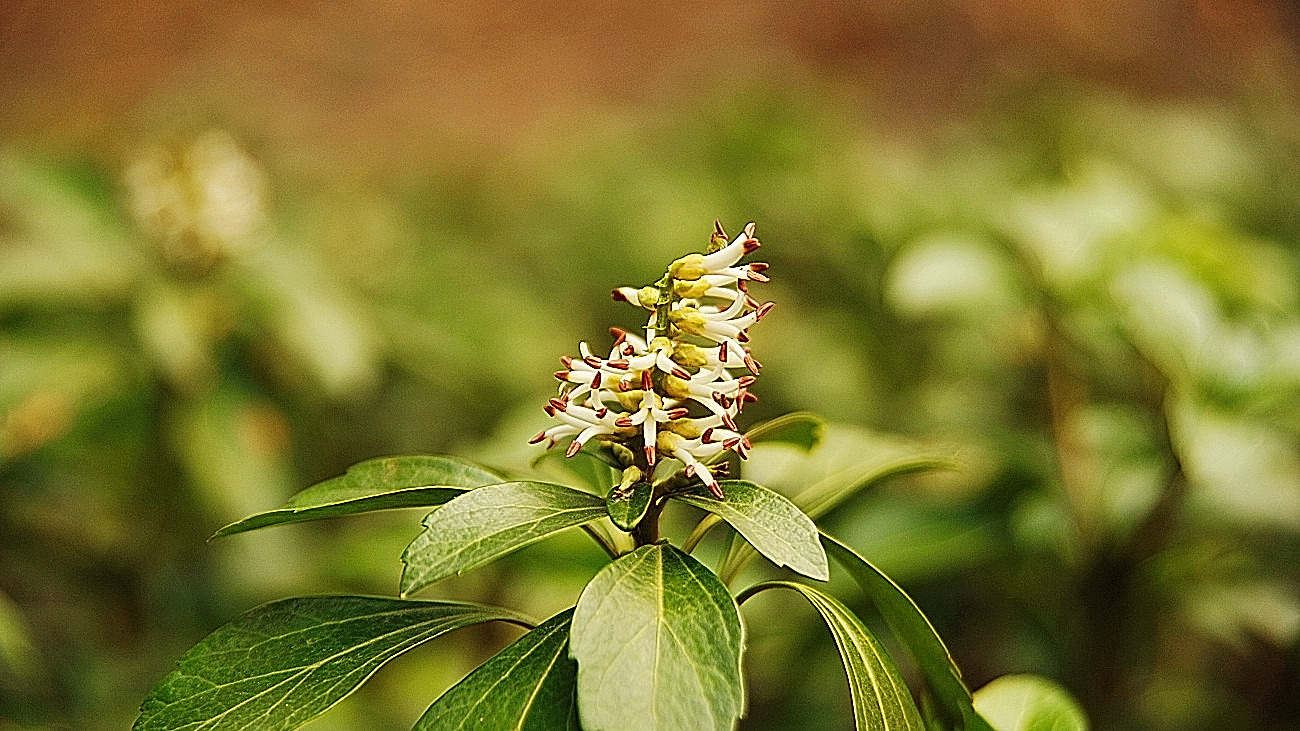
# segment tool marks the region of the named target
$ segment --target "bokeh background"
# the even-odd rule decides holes
[[[918,0],[914,2],[251,2],[6,2],[0,5],[0,728],[126,728],[145,694],[186,648],[248,606],[300,592],[396,593],[400,550],[418,531],[418,510],[283,527],[206,543],[212,531],[368,457],[404,452],[459,453],[505,469],[527,469],[559,356],[639,318],[606,298],[613,285],[648,283],[681,252],[703,246],[715,217],[734,230],[754,219],[775,279],[761,293],[779,304],[753,336],[765,369],[752,419],[808,409],[834,422],[818,453],[756,453],[755,474],[784,489],[917,452],[941,455],[957,468],[890,479],[840,511],[830,526],[906,586],[933,620],[974,687],[1007,672],[1040,672],[1074,692],[1099,728],[1288,728],[1300,715],[1300,9],[1286,0]],[[767,599],[750,608],[750,728],[843,728],[851,719],[834,652],[810,613]],[[407,728],[435,695],[513,635],[491,628],[443,639],[394,663],[311,728]],[[514,604],[544,615],[569,604],[603,559],[579,534],[535,547],[426,594]]]

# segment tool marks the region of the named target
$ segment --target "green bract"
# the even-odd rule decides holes
[[[564,358],[561,392],[545,408],[556,423],[533,440],[554,444],[566,438],[572,484],[519,478],[449,457],[388,457],[361,462],[344,475],[305,489],[281,508],[251,516],[217,531],[220,536],[291,522],[406,507],[434,507],[402,557],[401,598],[346,596],[298,597],[262,606],[220,628],[190,650],[144,702],[136,729],[290,729],[326,711],[392,658],[454,629],[497,619],[531,629],[440,695],[414,723],[416,729],[729,729],[746,712],[742,664],[746,631],[739,605],[770,589],[789,589],[809,601],[827,625],[844,665],[856,726],[863,729],[993,728],[978,711],[989,708],[1019,724],[1005,709],[1022,698],[1058,730],[1084,727],[1068,700],[1024,679],[973,698],[934,628],[903,590],[852,549],[822,534],[814,522],[858,492],[894,475],[951,465],[945,459],[921,455],[833,471],[787,496],[748,479],[718,479],[739,469],[738,460],[769,443],[806,451],[816,449],[825,425],[812,415],[794,413],[742,431],[736,422],[761,367],[749,351],[747,329],[772,307],[755,303],[744,283],[766,281],[764,265],[738,263],[758,246],[752,223],[731,244],[718,224],[706,252],[681,257],[656,285],[615,294],[650,311],[643,338],[618,329],[608,358],[597,357],[583,344],[578,358]],[[612,559],[589,579],[571,607],[537,625],[514,611],[477,604],[410,599],[406,596],[566,530],[581,527]],[[920,685],[910,690],[896,660],[855,611],[814,583],[830,579],[829,553],[861,587],[910,659]],[[732,529],[715,569],[691,555],[712,528],[724,523]],[[669,508],[698,520],[679,548],[660,537],[660,520]],[[765,557],[772,576],[734,595],[729,586],[750,558]]]

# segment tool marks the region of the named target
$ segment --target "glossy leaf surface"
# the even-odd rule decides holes
[[[578,664],[578,698],[583,727],[597,729],[731,729],[742,713],[744,700],[740,661],[743,635],[735,601],[713,573],[686,554],[668,544],[646,545],[614,561],[594,577],[580,596],[573,619],[571,651]]]
[[[779,566],[785,566],[808,577],[824,581],[829,578],[829,569],[825,552],[819,540],[817,528],[810,518],[784,496],[752,482],[740,480],[726,480],[719,483],[724,495],[723,499],[719,500],[702,492],[675,495],[676,499],[715,514],[728,522],[761,554]]]
[[[549,483],[522,481],[491,485],[464,493],[428,515],[424,521],[424,531],[409,544],[402,557],[405,566],[401,581],[401,589],[404,595],[447,577],[478,567],[512,551],[540,540],[559,531],[595,520],[606,514],[605,499],[568,487]]]
[[[990,726],[975,712],[970,692],[962,681],[960,672],[943,642],[929,621],[909,596],[885,574],[850,548],[824,533],[822,539],[829,553],[856,581],[876,606],[891,629],[913,656],[935,700],[934,712],[939,715],[946,727],[987,730]]]
[[[819,613],[831,631],[847,674],[857,729],[887,730],[912,729],[919,731],[925,728],[913,699],[896,666],[880,644],[856,615],[836,599],[814,586],[792,582],[777,581],[757,585],[744,593],[746,598],[766,589],[787,588],[802,594]]]
[[[451,729],[545,731],[576,727],[576,664],[569,656],[568,645],[572,608],[559,614],[530,631],[477,668],[435,701],[414,726],[415,731]]]
[[[258,607],[213,632],[181,657],[176,668],[145,699],[134,729],[192,729],[293,729],[320,714],[349,694],[385,662],[448,631],[496,619],[524,623],[525,619],[508,610],[456,602],[417,601],[355,596],[318,596],[287,599]]]
[[[636,482],[624,490],[616,487],[610,491],[606,498],[607,510],[612,522],[622,530],[631,531],[647,513],[652,499],[654,490],[652,485],[648,482]]]
[[[442,505],[468,489],[501,482],[503,477],[469,462],[446,457],[413,455],[375,458],[352,465],[345,474],[314,485],[296,494],[281,508],[253,515],[221,528],[213,537],[223,536],[273,525],[396,508]]]

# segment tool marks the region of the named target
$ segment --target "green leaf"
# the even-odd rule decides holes
[[[719,500],[703,492],[676,494],[673,498],[715,514],[727,521],[760,553],[779,566],[784,566],[811,578],[824,581],[829,579],[829,569],[825,552],[818,538],[818,529],[811,519],[789,500],[775,492],[752,482],[740,480],[726,480],[719,483],[725,498]]]
[[[587,728],[650,729],[730,729],[742,713],[744,700],[740,663],[743,634],[735,601],[713,573],[686,554],[666,544],[644,546],[616,560],[598,573],[581,593],[573,619],[571,651],[578,664],[578,697],[582,724]]]
[[[974,693],[974,707],[999,731],[1085,731],[1089,726],[1086,716],[1072,697],[1056,684],[1041,676],[1027,675],[1008,675],[995,679]]]
[[[950,469],[954,466],[951,460],[931,455],[920,454],[901,457],[882,464],[878,464],[864,470],[857,465],[836,471],[826,477],[820,479],[789,499],[810,520],[816,521],[858,493],[888,478],[905,474],[943,468]],[[726,551],[719,572],[725,582],[730,583],[753,556],[753,548],[746,543],[732,542]],[[711,527],[702,524],[697,531]]]
[[[876,729],[893,731],[897,729],[925,729],[920,714],[900,673],[885,650],[858,618],[838,600],[815,587],[795,582],[773,581],[751,587],[740,596],[742,602],[760,591],[775,588],[787,588],[802,594],[822,616],[834,638],[847,674],[857,729]]]
[[[865,471],[833,474],[814,483],[806,489],[793,496],[792,501],[814,520],[818,520],[856,494],[885,480],[897,476],[939,469],[954,469],[955,462],[949,458],[926,454],[916,454],[902,457],[873,467]]]
[[[945,728],[986,730],[990,727],[975,711],[970,693],[961,679],[961,673],[941,639],[929,621],[909,596],[885,574],[846,545],[823,533],[822,540],[831,556],[842,565],[872,600],[891,629],[910,652],[936,702],[933,711],[940,716]]]
[[[296,494],[281,508],[253,515],[221,528],[213,537],[224,536],[267,526],[395,508],[439,506],[468,489],[502,482],[504,478],[477,465],[447,457],[414,455],[376,458],[352,465],[345,474],[314,485]]]
[[[424,531],[409,544],[402,557],[405,566],[401,580],[402,594],[407,595],[441,579],[478,567],[512,551],[540,540],[559,531],[591,521],[607,514],[603,498],[565,486],[542,482],[522,481],[496,484],[465,492],[430,514],[424,520]]]
[[[820,443],[826,425],[824,420],[810,413],[804,412],[796,412],[779,416],[754,426],[746,432],[746,436],[752,443],[765,442],[776,442],[790,444],[809,451]]]
[[[613,523],[624,531],[632,531],[648,511],[654,492],[653,486],[649,482],[639,481],[631,485],[625,490],[619,488],[611,489],[606,498],[606,504],[608,513]]]
[[[481,665],[436,700],[415,724],[413,731],[440,729],[509,730],[535,729],[541,731],[576,727],[576,664],[568,655],[569,632],[573,610],[569,609],[557,615],[526,634]]]
[[[175,669],[145,699],[134,727],[137,731],[152,729],[292,729],[319,715],[346,696],[388,660],[451,630],[496,619],[527,625],[525,618],[507,610],[473,604],[348,596],[297,597],[262,605],[216,630],[182,656]]]

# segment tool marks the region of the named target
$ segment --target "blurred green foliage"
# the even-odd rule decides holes
[[[449,159],[387,181],[305,178],[221,130],[144,141],[115,168],[0,149],[0,721],[37,727],[120,728],[182,650],[248,605],[296,592],[351,591],[393,595],[394,557],[417,530],[419,514],[406,511],[203,542],[216,529],[370,456],[406,452],[455,452],[507,470],[527,466],[557,357],[630,316],[603,296],[613,284],[639,284],[693,240],[704,246],[715,216],[733,228],[755,219],[775,278],[761,294],[779,304],[753,346],[766,369],[752,420],[807,409],[840,423],[811,456],[755,449],[752,478],[792,490],[858,460],[886,462],[902,443],[958,455],[958,470],[899,477],[857,499],[829,527],[910,590],[976,685],[1005,672],[1051,676],[1077,696],[1098,727],[1276,727],[1300,715],[1300,172],[1300,143],[1285,124],[1212,103],[1151,104],[1057,87],[1011,93],[982,116],[924,137],[887,135],[809,90],[754,88],[656,117],[601,115],[554,119],[487,158]],[[794,652],[808,661],[751,674],[749,726],[779,728],[814,717],[841,728],[848,714],[834,658],[809,615],[808,633],[766,633],[762,602],[746,617],[755,658]],[[402,661],[313,727],[406,727],[426,701],[511,638],[510,630],[482,629]],[[544,617],[566,606],[603,559],[577,534],[439,587],[446,595],[525,607]]]

